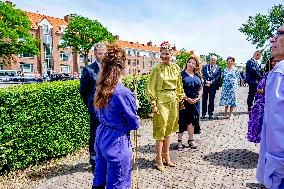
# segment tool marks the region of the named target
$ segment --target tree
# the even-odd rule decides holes
[[[210,58],[213,54],[214,55],[217,57],[217,64],[221,67],[219,68],[223,69],[227,67],[227,61],[225,60],[219,55],[215,53],[210,53],[207,55],[205,55],[206,62],[210,63],[208,62],[210,62]]]
[[[91,20],[87,18],[80,16],[74,16],[76,17],[72,18],[65,31],[62,37],[62,38],[64,42],[58,47],[62,47],[65,48],[69,46],[74,48],[74,50],[78,52],[84,56],[84,63],[87,64],[88,62],[88,54],[90,50],[96,43],[101,42],[107,41],[110,42],[114,42],[115,40],[114,36],[104,27],[103,28],[102,24],[95,20]]]
[[[34,38],[29,32],[32,28],[31,22],[23,11],[16,9],[14,4],[10,4],[0,1],[0,62],[6,64],[10,64],[16,60],[13,56],[22,53],[29,53],[35,55],[39,55],[39,46],[40,42],[39,39]]]
[[[254,45],[256,45],[256,48],[264,48],[261,50],[265,51],[263,54],[263,62],[267,61],[270,55],[269,51],[271,50],[266,48],[268,45],[268,40],[272,37],[274,32],[282,25],[284,24],[284,6],[282,5],[275,5],[270,9],[266,15],[258,14],[254,17],[250,16],[247,22],[240,27],[239,30],[247,36],[247,40],[251,42]]]
[[[186,64],[186,62],[188,59],[189,58],[193,55],[192,54],[188,52],[183,48],[184,49],[181,49],[179,54],[176,55],[176,59],[177,63],[181,69],[183,69],[185,64]]]

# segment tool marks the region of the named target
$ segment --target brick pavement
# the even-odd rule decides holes
[[[185,148],[182,152],[175,150],[177,143],[177,138],[176,134],[172,135],[171,156],[178,166],[174,168],[166,167],[165,173],[158,172],[155,168],[155,141],[152,137],[152,124],[151,120],[143,120],[140,131],[138,156],[139,160],[139,189],[167,189],[171,188],[188,189],[208,189],[212,188],[241,189],[245,188],[256,189],[262,188],[257,182],[255,178],[255,173],[257,162],[259,146],[249,142],[245,139],[247,128],[248,114],[246,114],[246,100],[248,88],[241,87],[238,91],[240,104],[236,109],[234,119],[229,120],[222,119],[223,107],[216,106],[215,113],[217,117],[213,120],[204,119],[201,124],[202,134],[197,136],[200,147],[196,150],[192,150]],[[48,179],[45,183],[33,188],[40,189],[61,189],[65,188],[72,189],[86,189],[91,188],[92,176],[86,159],[83,159],[74,164],[73,168],[66,172],[58,176]],[[219,91],[216,97],[215,105],[218,105],[220,96]],[[184,134],[184,141],[187,141],[187,136]]]

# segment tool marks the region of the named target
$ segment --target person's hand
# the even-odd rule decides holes
[[[257,92],[257,94],[263,94],[264,92],[264,90],[262,89],[258,89]]]
[[[195,104],[195,100],[190,98],[188,98],[187,101],[188,102],[191,104]]]
[[[152,113],[157,113],[158,111],[158,107],[157,106],[153,106],[152,109]]]
[[[205,86],[210,87],[211,84],[210,83],[206,83]]]

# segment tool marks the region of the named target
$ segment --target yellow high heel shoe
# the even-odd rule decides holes
[[[156,166],[157,170],[162,171],[160,172],[165,172],[165,168],[163,164],[163,162],[160,158],[156,158]]]
[[[163,158],[163,163],[167,166],[172,167],[176,167],[176,164],[174,163],[169,159],[166,159],[163,155],[162,160]]]

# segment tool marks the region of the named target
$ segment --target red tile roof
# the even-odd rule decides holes
[[[121,47],[128,48],[143,50],[147,51],[158,52],[160,51],[160,48],[156,46],[149,46],[146,44],[141,44],[137,42],[136,43],[132,42],[125,41],[119,40],[116,43],[117,45]]]
[[[155,52],[160,52],[160,47],[154,45],[150,46],[146,45],[148,44],[143,44],[136,42],[137,43],[125,41],[119,40],[117,40],[116,44],[121,47],[126,48],[136,49],[148,51]],[[174,56],[175,55],[179,53],[179,51],[173,51]]]
[[[44,15],[36,13],[32,13],[30,12],[24,11],[28,17],[31,21],[32,23],[32,27],[33,29],[37,29],[38,25],[38,23],[42,21],[44,18],[48,20],[55,30],[57,32],[61,31],[60,30],[60,26],[62,25],[67,26],[68,23],[63,19]]]
[[[67,26],[69,24],[64,19],[58,18],[53,17],[36,13],[32,13],[30,12],[24,11],[30,20],[31,20],[33,29],[37,29],[38,25],[44,18],[48,20],[55,30],[56,32],[60,32],[60,26],[65,25],[63,26]],[[160,52],[160,47],[153,45],[155,46],[148,46],[147,44],[143,44],[136,42],[137,43],[133,42],[119,40],[115,43],[118,45],[124,48],[129,48],[142,50],[154,52]],[[173,54],[176,55],[180,52],[178,51],[174,51]]]

